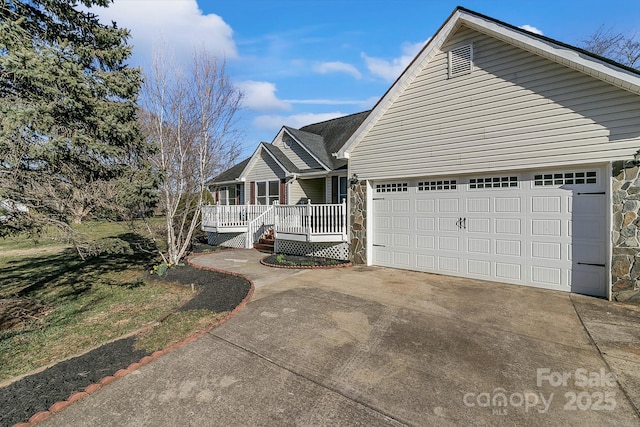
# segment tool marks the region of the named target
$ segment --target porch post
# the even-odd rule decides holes
[[[275,206],[271,209],[274,209],[274,224],[273,228],[274,234],[274,239],[278,240],[277,239],[278,232],[280,217],[280,206]]]
[[[306,233],[307,241],[311,241],[311,231],[312,227],[311,224],[312,218],[312,214],[311,199],[307,199],[307,228]]]
[[[347,209],[346,204],[346,200],[344,197],[340,205],[340,220],[341,232],[343,236],[344,241],[348,240],[347,239],[347,214],[346,216]]]

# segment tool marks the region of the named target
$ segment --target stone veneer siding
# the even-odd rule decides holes
[[[366,182],[362,181],[352,185],[349,190],[350,204],[350,227],[349,236],[350,240],[349,255],[352,264],[357,265],[366,265],[367,261],[366,246],[366,232],[367,210],[366,196],[367,188]]]
[[[612,287],[612,299],[618,301],[624,301],[640,303],[640,181],[638,166],[626,167],[622,161],[613,162],[612,174],[613,178],[612,189],[613,214],[612,223],[612,261],[611,265]]]

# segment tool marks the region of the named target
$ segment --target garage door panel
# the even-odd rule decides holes
[[[467,199],[467,213],[486,213],[490,212],[490,200],[489,196],[484,198],[473,198]]]
[[[499,234],[522,235],[522,227],[521,220],[517,218],[498,218],[494,220],[494,227],[495,233]]]
[[[522,280],[522,268],[520,264],[513,263],[495,262],[495,275],[496,277],[505,281],[518,281],[518,282]]]
[[[375,218],[374,224],[375,230],[389,230],[392,228],[391,225],[391,217],[389,216],[379,216]]]
[[[410,235],[408,234],[395,233],[393,234],[392,245],[395,247],[403,247],[407,248],[410,247]]]
[[[459,208],[459,199],[448,198],[446,199],[438,199],[438,212],[443,213],[458,213],[460,209]]]
[[[472,275],[479,276],[483,276],[487,278],[491,277],[491,262],[489,261],[469,259],[467,262],[467,272]]]
[[[494,211],[497,213],[521,213],[521,201],[519,197],[496,197],[494,200]]]
[[[602,232],[602,222],[600,218],[580,218],[580,222],[576,225],[574,221],[568,221],[568,230],[569,236],[579,236],[582,240],[589,239],[600,239]],[[577,230],[573,230],[574,226],[581,227]]]
[[[410,262],[411,256],[409,252],[405,252],[397,251],[397,250],[393,252],[393,259],[394,265],[401,267],[408,267],[410,266]]]
[[[460,251],[460,238],[456,237],[446,237],[442,236],[438,238],[438,249],[445,251]]]
[[[418,250],[423,249],[435,249],[435,237],[433,236],[427,236],[417,235],[416,238],[416,247]]]
[[[408,199],[403,199],[399,200],[392,200],[391,206],[393,214],[402,213],[407,213],[410,211],[410,207],[411,203]]]
[[[438,256],[438,269],[441,270],[453,273],[460,273],[460,260],[456,257]]]
[[[435,218],[431,217],[419,217],[417,218],[416,219],[416,230],[419,231],[435,231]]]
[[[552,236],[561,237],[561,220],[557,219],[540,219],[536,220],[531,220],[531,234],[534,236]]]
[[[415,203],[415,211],[418,213],[432,213],[436,212],[436,201],[433,199],[427,199],[425,200],[416,200]]]
[[[606,269],[595,266],[586,266],[582,265],[579,269],[575,269],[570,272],[571,291],[594,296],[602,296],[602,284],[607,280],[606,273]]]
[[[591,241],[576,241],[571,247],[572,253],[570,258],[576,262],[601,264],[606,255],[605,247]]]
[[[452,218],[448,218],[438,218],[438,231],[443,232],[453,232],[458,233],[460,228],[458,225],[459,217]]]
[[[467,252],[477,254],[487,254],[487,255],[491,253],[491,239],[487,238],[467,238]]]
[[[376,245],[387,247],[387,246],[391,246],[391,238],[392,234],[390,233],[385,233],[379,231],[375,233],[373,244]]]
[[[601,191],[607,181],[590,182],[580,186],[576,182],[581,172],[586,177],[586,169],[559,173],[538,172],[471,177],[447,181],[447,187],[438,180],[432,181],[408,180],[406,188],[385,183],[387,191],[374,197],[373,261],[380,265],[499,281],[604,296],[608,278],[604,266],[607,255],[607,196]],[[561,178],[546,179],[548,175]]]
[[[578,215],[582,216],[586,216],[590,215],[597,216],[604,214],[606,207],[602,202],[604,194],[581,194],[574,197],[568,197],[567,203],[569,212],[574,212]]]
[[[409,230],[410,219],[409,217],[399,216],[394,216],[391,221],[392,227],[395,230]]]
[[[382,198],[379,198],[374,200],[375,210],[376,210],[376,214],[387,214],[391,213],[391,205],[390,201]]]
[[[435,261],[436,257],[433,255],[416,254],[416,267],[420,270],[433,271],[436,269],[436,265]]]
[[[531,281],[536,284],[548,286],[560,287],[562,284],[561,277],[562,279],[562,269],[558,267],[549,267],[545,266],[533,265],[531,268]]]
[[[468,218],[465,222],[466,228],[467,233],[490,233],[490,228],[491,218]]]
[[[390,250],[384,249],[380,247],[376,247],[374,251],[374,260],[377,265],[390,266],[391,266],[392,253]]]
[[[555,242],[532,242],[531,247],[531,258],[537,258],[557,260],[562,260],[562,244]]]
[[[519,257],[522,253],[522,242],[519,240],[513,240],[495,239],[495,251],[496,255],[505,256],[515,256]]]
[[[562,198],[559,196],[535,196],[531,198],[531,211],[534,213],[558,213],[562,212]]]

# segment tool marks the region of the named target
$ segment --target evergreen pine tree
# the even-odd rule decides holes
[[[0,9],[0,200],[17,208],[6,210],[0,225],[0,235],[14,231],[37,230],[44,226],[52,225],[71,232],[70,224],[90,214],[107,215],[123,208],[153,203],[156,197],[153,189],[156,183],[148,163],[152,147],[140,134],[136,121],[136,102],[141,83],[141,70],[127,65],[132,48],[126,43],[130,33],[114,24],[104,25],[87,8],[94,6],[108,7],[110,0],[5,0]]]

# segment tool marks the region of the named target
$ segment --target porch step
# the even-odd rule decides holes
[[[273,253],[274,251],[274,244],[275,240],[273,239],[266,238],[262,238],[257,241],[259,242],[254,244],[254,249],[255,249],[261,252],[269,253]]]

